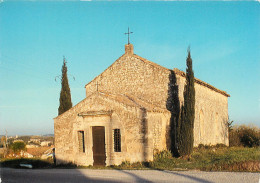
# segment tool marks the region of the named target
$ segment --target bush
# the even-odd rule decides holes
[[[159,152],[157,152],[154,156],[154,158],[157,159],[168,159],[172,158],[172,153],[170,151],[166,150]]]
[[[225,144],[219,143],[214,146],[217,148],[223,148],[227,147]]]
[[[198,147],[198,149],[210,149],[212,147],[209,145],[199,144]]]
[[[248,126],[243,125],[241,126],[237,126],[233,128],[229,135],[229,145],[232,146],[238,146],[251,147],[255,147],[260,146],[260,130],[258,127]]]
[[[19,142],[15,142],[11,145],[10,149],[11,148],[14,153],[17,153],[21,151],[21,150],[25,150],[26,148],[25,149],[26,145],[24,142],[18,141]]]

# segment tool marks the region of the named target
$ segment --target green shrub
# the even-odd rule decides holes
[[[219,143],[215,145],[216,148],[220,148],[227,147],[225,144]]]
[[[168,159],[172,158],[172,153],[170,151],[166,150],[159,152],[154,155],[154,158],[157,159],[166,159],[164,158]]]
[[[123,163],[119,166],[126,167],[130,167],[131,165],[132,164],[128,161],[123,161],[125,162],[121,162]]]
[[[14,153],[17,153],[21,151],[21,150],[25,150],[26,148],[26,144],[25,143],[21,141],[16,141],[18,142],[14,142],[11,146],[10,148],[11,148]]]
[[[251,147],[255,147],[260,146],[260,129],[256,127],[241,125],[243,126],[238,126],[234,127],[232,131],[230,132],[229,137],[229,145],[232,146],[238,146]]]

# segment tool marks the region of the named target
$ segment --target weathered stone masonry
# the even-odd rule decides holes
[[[93,165],[93,154],[92,150],[93,146],[92,131],[93,126],[105,126],[105,143],[106,165],[119,164],[124,161],[128,161],[132,162],[153,160],[153,151],[162,150],[169,148],[170,140],[169,135],[171,114],[166,107],[169,100],[169,77],[171,73],[175,74],[178,89],[179,103],[183,104],[183,93],[185,82],[185,73],[177,69],[171,70],[163,67],[147,60],[133,53],[133,46],[130,44],[125,46],[125,53],[101,74],[85,86],[86,90],[86,98],[68,111],[54,119],[55,135],[55,143],[57,163],[71,162],[81,165]],[[195,111],[194,145],[203,144],[213,144],[222,143],[228,145],[228,133],[226,123],[228,116],[228,94],[196,78],[195,83],[196,98]],[[113,129],[120,129],[121,135],[121,152],[114,152]],[[85,131],[85,152],[79,152],[79,145],[77,131]],[[98,82],[98,92],[96,87]]]

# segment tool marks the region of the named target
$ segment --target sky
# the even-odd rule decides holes
[[[124,53],[124,46],[127,42],[127,36],[124,34],[130,26],[131,35],[130,41],[134,46],[134,53],[158,64],[171,69],[176,68],[185,71],[186,65],[187,48],[190,45],[195,77],[200,79],[226,92],[232,96],[228,99],[229,118],[236,124],[252,124],[260,127],[260,10],[260,3],[256,1],[243,2],[239,1],[232,2],[228,1],[194,2],[186,1],[182,2],[160,1],[112,1],[108,2],[70,1],[58,1],[54,2],[46,1],[1,1],[0,6],[0,134],[5,134],[5,129],[9,135],[41,135],[54,133],[54,123],[53,118],[57,116],[59,104],[59,95],[61,87],[59,80],[55,81],[55,77],[61,75],[61,69],[64,55],[67,62],[73,106],[85,98],[85,85],[102,72]]]

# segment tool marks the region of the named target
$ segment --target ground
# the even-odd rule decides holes
[[[175,171],[143,170],[103,170],[81,169],[21,169],[1,168],[1,176],[2,182],[7,183],[15,182],[38,183],[44,183],[46,182],[51,183],[62,182],[64,183],[75,182],[79,183],[84,182],[104,182],[108,183],[117,182],[146,182],[150,183],[155,182],[186,182],[193,183],[201,182],[205,183],[220,182],[227,183],[225,182],[233,183],[231,182],[238,183],[243,182],[259,183],[259,173],[239,172],[213,172],[189,171]]]

